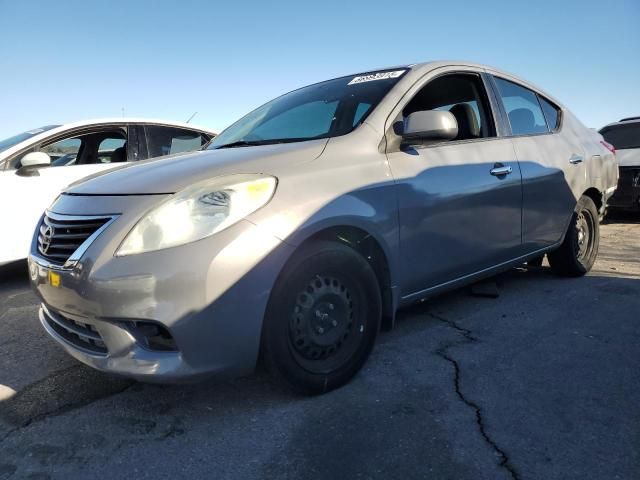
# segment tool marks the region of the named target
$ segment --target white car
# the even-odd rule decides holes
[[[621,119],[619,122],[612,123],[602,128],[599,132],[607,142],[616,148],[616,157],[619,167],[619,183],[615,193],[609,201],[610,208],[640,212],[640,116]]]
[[[86,121],[61,125],[51,125],[28,131],[0,141],[0,217],[4,226],[0,239],[0,265],[27,258],[34,229],[43,212],[66,186],[87,176],[130,162],[200,149],[205,144],[216,135],[212,131],[184,123],[139,119],[116,118]]]

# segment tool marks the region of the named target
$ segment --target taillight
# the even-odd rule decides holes
[[[615,155],[616,151],[614,146],[611,144],[603,140],[599,142],[608,150],[613,154]]]

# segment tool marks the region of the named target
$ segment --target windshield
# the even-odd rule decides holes
[[[34,136],[44,132],[51,129],[58,127],[60,125],[49,125],[35,129],[25,132],[19,134],[0,141],[0,152],[4,151]]]
[[[370,113],[397,82],[408,69],[387,70],[339,78],[301,88],[277,98],[253,111],[226,129],[211,141],[207,148],[212,149],[294,142],[333,137],[347,134],[363,122]]]
[[[640,122],[633,122],[635,123],[621,124],[603,128],[600,132],[608,143],[612,144],[617,150],[637,148],[640,148]]]

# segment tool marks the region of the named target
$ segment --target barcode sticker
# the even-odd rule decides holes
[[[363,83],[373,81],[394,78],[396,78],[402,75],[406,70],[397,70],[399,71],[382,72],[370,74],[368,75],[358,76],[352,79],[347,85],[351,85]]]

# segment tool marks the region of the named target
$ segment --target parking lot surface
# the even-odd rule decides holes
[[[640,479],[640,223],[629,215],[611,219],[601,229],[600,253],[594,269],[587,277],[575,279],[556,278],[547,267],[514,270],[497,277],[499,298],[473,297],[468,287],[428,301],[401,313],[396,329],[382,334],[368,364],[349,386],[317,398],[298,397],[276,388],[262,370],[247,378],[182,386],[145,385],[96,372],[76,362],[46,337],[37,319],[37,302],[29,287],[23,263],[0,269],[0,478],[177,478],[305,478],[552,479]]]

